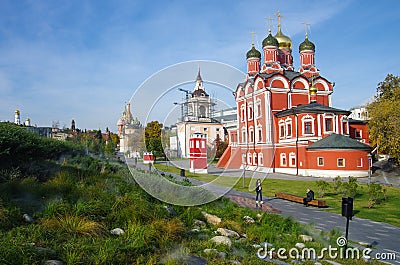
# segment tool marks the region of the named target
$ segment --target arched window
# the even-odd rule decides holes
[[[342,134],[346,134],[345,135],[349,134],[348,125],[348,120],[346,116],[344,116],[341,118],[342,130]]]
[[[285,122],[282,120],[280,120],[278,124],[279,126],[279,138],[284,138],[285,136]]]
[[[200,117],[204,117],[202,118],[206,117],[206,110],[205,106],[201,105],[199,108]]]
[[[257,128],[257,132],[256,134],[257,138],[257,142],[261,142],[263,141],[262,132],[262,125],[258,125]]]
[[[294,152],[291,152],[289,155],[289,163],[290,167],[295,167],[296,165],[296,156]]]
[[[259,98],[256,102],[256,118],[258,118],[262,117],[262,112],[261,101]]]
[[[287,166],[286,153],[281,153],[280,156],[280,164],[281,166],[285,166],[285,167]]]
[[[285,122],[286,126],[286,136],[287,138],[291,138],[292,136],[292,119],[288,118],[288,120],[287,118]]]
[[[254,128],[255,127],[251,126],[249,128],[249,142],[252,143],[254,142]]]
[[[248,108],[248,120],[252,120],[253,118],[253,104],[251,103],[249,103]]]
[[[240,142],[245,143],[247,142],[247,139],[246,128],[242,128],[242,141]]]
[[[258,164],[261,166],[263,166],[263,161],[264,163],[263,159],[263,155],[260,151],[260,153],[258,153]]]
[[[243,103],[241,106],[240,117],[240,119],[242,122],[245,121],[245,106]]]

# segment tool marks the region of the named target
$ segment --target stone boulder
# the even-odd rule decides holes
[[[223,228],[218,228],[217,231],[220,235],[230,237],[236,238],[240,238],[240,235],[235,231]]]
[[[202,213],[208,224],[209,223],[215,225],[217,225],[222,222],[221,218],[220,218],[216,216],[203,211]]]
[[[203,221],[196,219],[192,220],[194,221],[194,225],[201,227],[207,226],[205,225],[207,224]]]
[[[295,246],[296,247],[300,249],[301,249],[305,248],[305,244],[303,243],[296,243]]]
[[[212,238],[211,237],[211,241],[217,244],[217,245],[221,245],[220,244],[228,246],[230,248],[232,244],[231,239],[230,241],[229,237],[223,236],[216,236]]]
[[[254,224],[255,222],[255,220],[249,216],[244,216],[243,219],[245,222],[245,223],[250,224]]]
[[[28,223],[32,223],[34,220],[31,216],[27,214],[23,214],[22,218],[23,218],[24,221]]]
[[[170,216],[176,216],[177,214],[173,207],[169,205],[167,205],[163,206],[164,210],[165,208],[166,210]]]
[[[299,237],[301,238],[303,242],[312,242],[313,240],[314,239],[310,236],[306,235],[300,235]]]
[[[62,265],[64,264],[63,261],[57,260],[48,260],[43,263],[45,265]]]
[[[116,235],[121,235],[125,233],[123,229],[119,228],[114,228],[116,229],[112,229],[110,232],[111,234]]]

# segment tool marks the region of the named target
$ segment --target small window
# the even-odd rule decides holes
[[[318,164],[318,166],[324,166],[324,158],[323,157],[319,157],[317,158]]]
[[[258,159],[259,165],[263,166],[263,154],[262,153],[258,153]]]
[[[251,153],[248,153],[247,157],[248,159],[248,164],[251,165],[252,163],[252,157]]]
[[[220,131],[220,129],[218,128],[216,128],[216,131]]]
[[[289,155],[290,167],[295,167],[296,165],[296,155],[294,153],[290,153]]]
[[[252,120],[253,118],[253,107],[251,106],[249,106],[248,110],[248,114],[249,120]]]
[[[337,161],[337,166],[340,167],[345,167],[345,159],[343,158],[338,158]]]
[[[281,153],[280,156],[280,162],[281,166],[287,166],[286,155],[285,153]]]
[[[329,119],[326,119],[325,122],[325,129],[328,133],[329,132],[333,131],[333,121],[330,117]]]
[[[207,131],[207,128],[202,129],[205,131]]]
[[[258,141],[261,142],[262,142],[262,131],[260,128],[258,131]]]
[[[310,134],[314,133],[312,131],[312,122],[310,121],[306,121],[305,123],[304,121],[305,131],[304,130],[305,134]]]
[[[356,128],[355,132],[355,136],[357,139],[361,139],[362,137],[362,130],[357,130]]]
[[[288,123],[287,126],[287,131],[286,135],[287,137],[291,137],[292,133],[292,127],[291,123]]]
[[[279,127],[279,134],[280,138],[284,138],[285,136],[285,127],[282,123]]]
[[[343,134],[348,134],[347,127],[347,123],[348,122],[344,121],[343,120],[342,127]]]

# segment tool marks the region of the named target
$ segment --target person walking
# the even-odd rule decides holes
[[[262,194],[262,188],[261,181],[259,178],[256,182],[256,190],[255,188],[256,194],[256,207],[258,207],[259,205],[259,201],[261,207],[263,203]]]

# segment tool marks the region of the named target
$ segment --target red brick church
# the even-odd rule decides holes
[[[262,41],[263,55],[255,48],[254,43],[246,55],[247,61],[247,73],[245,82],[238,84],[235,94],[237,109],[237,128],[229,131],[229,146],[216,166],[226,168],[241,168],[245,167],[250,170],[269,172],[278,172],[301,175],[334,177],[338,176],[368,176],[369,164],[368,155],[371,149],[368,143],[368,133],[363,133],[363,139],[352,139],[350,133],[353,129],[348,117],[351,112],[332,107],[332,96],[334,84],[321,75],[315,64],[315,46],[308,38],[307,32],[303,42],[299,46],[300,66],[297,72],[294,68],[293,63],[291,39],[282,33],[280,21],[281,16],[278,12],[278,31],[274,37],[269,29],[269,35]]]

